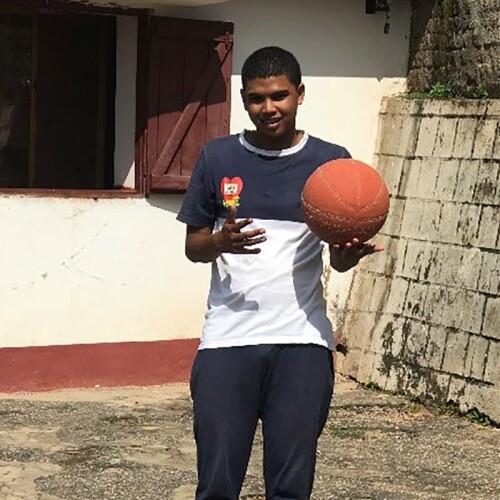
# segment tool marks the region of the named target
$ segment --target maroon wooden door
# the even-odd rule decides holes
[[[153,17],[150,36],[146,152],[149,191],[166,192],[184,191],[187,187],[191,173],[202,146],[206,141],[229,133],[230,105],[230,84],[232,65],[233,27],[231,23],[164,18]]]

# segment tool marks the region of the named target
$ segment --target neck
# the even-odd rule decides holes
[[[255,131],[245,131],[245,139],[252,145],[257,148],[267,150],[281,150],[290,148],[298,144],[304,136],[304,131],[292,130],[284,135],[276,138],[266,136]]]

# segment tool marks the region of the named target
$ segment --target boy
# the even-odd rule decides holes
[[[255,129],[209,142],[201,152],[178,217],[187,227],[185,252],[192,262],[212,263],[212,278],[201,344],[193,366],[191,387],[194,409],[195,436],[198,452],[198,482],[196,500],[238,500],[245,475],[257,422],[262,419],[264,443],[264,474],[267,499],[309,499],[312,490],[318,438],[326,421],[333,390],[332,329],[327,317],[320,278],[322,273],[322,244],[308,229],[301,216],[300,197],[305,181],[314,170],[326,161],[350,156],[345,148],[322,141],[296,129],[296,112],[304,97],[300,66],[292,53],[277,47],[265,47],[251,54],[243,65],[241,98]],[[342,272],[356,265],[362,257],[383,248],[354,240],[342,247],[329,248],[332,268]]]

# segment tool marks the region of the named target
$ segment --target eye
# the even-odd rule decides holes
[[[247,102],[251,104],[259,104],[263,102],[263,97],[258,95],[253,95],[253,94],[247,96]]]
[[[280,101],[286,99],[289,95],[289,93],[285,91],[281,92],[278,92],[272,95],[272,99],[275,101]]]

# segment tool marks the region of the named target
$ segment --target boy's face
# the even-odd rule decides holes
[[[287,75],[280,75],[267,78],[258,78],[248,81],[241,91],[244,107],[256,128],[257,134],[261,136],[265,141],[278,144],[287,138],[295,135],[295,123],[298,106],[303,103],[304,93],[304,87],[302,83],[297,87],[290,81]]]

